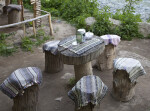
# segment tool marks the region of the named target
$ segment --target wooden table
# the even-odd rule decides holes
[[[72,35],[74,36],[71,36],[60,41],[60,43],[58,45],[58,50],[60,59],[62,60],[64,64],[73,65],[74,65],[75,76],[76,80],[77,81],[84,76],[88,75],[92,75],[93,74],[92,70],[91,61],[96,58],[100,56],[99,55],[104,51],[105,46],[104,42],[100,37],[96,36],[93,37],[92,40],[87,40],[83,43],[76,45],[72,45],[72,42],[76,41],[76,35]],[[82,53],[81,54],[77,53],[72,50],[73,49],[79,46],[80,48],[84,45],[86,47],[85,50],[87,51],[82,51]],[[90,43],[93,43],[93,45],[89,46],[90,42],[89,44],[90,41],[95,41]],[[68,45],[63,45],[65,44],[70,44]],[[86,48],[89,47],[91,48]]]

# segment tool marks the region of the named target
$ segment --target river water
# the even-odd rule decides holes
[[[136,5],[134,5],[135,9],[136,9],[135,14],[141,14],[141,18],[143,21],[147,21],[145,20],[149,19],[150,15],[150,0],[144,0],[140,2]],[[117,12],[116,11],[116,9],[122,9],[126,4],[125,0],[98,0],[98,1],[100,4],[100,8],[102,8],[107,5],[108,6],[110,7],[110,11],[113,13]]]

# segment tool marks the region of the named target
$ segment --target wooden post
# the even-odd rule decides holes
[[[10,4],[10,0],[5,0],[5,6],[8,6]]]
[[[12,111],[37,111],[38,96],[38,93],[39,89],[38,85],[35,85],[30,87],[26,89],[25,90],[25,91],[23,95],[19,95],[13,99],[14,103],[12,109]]]
[[[79,109],[78,110],[75,106],[75,111],[100,111],[100,105],[95,106],[90,103],[88,105],[83,107]]]
[[[21,5],[21,0],[17,0],[18,5]]]
[[[32,21],[33,29],[34,35],[36,38],[36,32],[35,25],[35,21]]]
[[[97,58],[96,63],[96,67],[97,69],[102,71],[108,69],[112,69],[113,67],[113,61],[115,58],[116,54],[115,50],[115,46],[111,44],[107,45],[106,44],[104,52]]]
[[[23,26],[24,38],[26,35],[26,28],[24,23]]]
[[[136,82],[131,82],[129,78],[129,74],[124,70],[118,70],[115,72],[113,72],[113,83],[112,96],[116,99],[120,101],[129,101],[135,94],[135,88]]]
[[[45,51],[45,72],[52,73],[56,73],[62,70],[63,70],[64,66],[62,61],[60,59],[58,55],[55,55],[48,51]]]
[[[49,21],[50,33],[51,37],[53,34],[53,30],[51,20],[51,14],[49,14],[48,19],[49,17]]]
[[[89,63],[78,65],[74,65],[74,68],[76,81],[80,80],[83,76],[92,75],[93,73],[92,69],[91,62],[87,62]]]
[[[21,9],[21,21],[24,21],[24,9],[23,2],[24,1],[20,0],[20,4],[22,8]]]

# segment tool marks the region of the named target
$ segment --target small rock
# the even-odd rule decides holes
[[[63,97],[59,97],[54,100],[58,101],[61,102],[61,101]]]
[[[74,74],[69,73],[65,73],[61,78],[62,79],[69,80],[69,79],[74,77]]]
[[[96,21],[94,17],[89,17],[85,19],[86,25],[90,25],[89,26],[93,25]]]

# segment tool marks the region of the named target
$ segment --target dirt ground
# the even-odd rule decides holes
[[[39,96],[38,111],[74,111],[74,102],[70,99],[68,98],[67,93],[70,89],[67,86],[68,81],[70,77],[74,76],[74,71],[73,66],[69,65],[64,65],[64,70],[58,73],[54,74],[49,74],[44,72],[45,60],[44,54],[42,50],[42,46],[39,47],[34,49],[34,52],[26,52],[20,51],[16,52],[13,56],[5,57],[0,57],[0,84],[15,70],[18,68],[27,67],[29,66],[38,67],[42,70],[43,74],[43,82],[40,88]],[[101,72],[95,69],[93,69],[94,74],[100,77],[104,83],[108,86],[109,89],[105,98],[101,101],[101,105],[100,110],[103,111],[150,111],[150,73],[150,39],[135,39],[131,41],[121,41],[121,42],[117,47],[117,58],[120,57],[131,57],[136,59],[140,61],[142,64],[144,68],[147,73],[147,75],[140,77],[139,77],[135,92],[136,92],[135,96],[131,101],[127,102],[121,102],[117,101],[111,97],[112,81],[112,70],[109,70]],[[67,36],[75,34],[75,28],[63,21],[59,20],[53,20],[54,36],[55,39],[61,39],[67,37]],[[11,111],[11,108],[13,104],[13,101],[1,92],[0,93],[0,111]],[[47,33],[49,31],[47,22],[45,22],[45,26],[44,26]],[[67,77],[63,76],[67,73],[71,73],[69,77]],[[61,101],[57,101],[54,99],[61,97]],[[2,22],[1,19],[0,22]],[[94,60],[93,63],[94,65]]]

